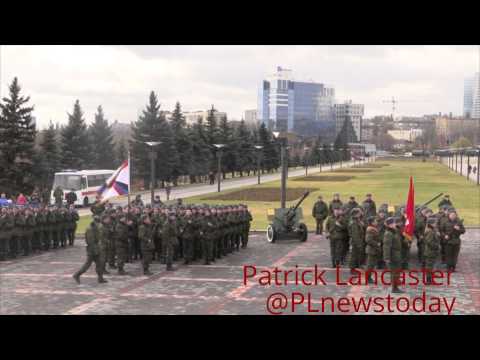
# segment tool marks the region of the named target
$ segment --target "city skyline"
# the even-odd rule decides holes
[[[5,97],[8,83],[17,75],[25,95],[31,96],[31,103],[35,105],[34,114],[41,129],[51,120],[65,125],[68,112],[72,112],[74,100],[79,99],[88,123],[92,122],[98,105],[102,105],[107,118],[125,123],[136,120],[140,110],[144,108],[151,90],[156,91],[163,110],[172,111],[177,100],[181,102],[183,111],[208,110],[213,103],[216,109],[227,113],[230,119],[242,119],[245,110],[256,108],[260,81],[278,66],[295,70],[295,80],[323,83],[335,88],[336,101],[340,103],[349,99],[365,105],[365,117],[391,114],[391,105],[382,101],[395,97],[398,101],[396,115],[413,116],[437,113],[463,114],[464,79],[478,70],[478,46],[472,46],[2,46],[1,73],[1,94]]]

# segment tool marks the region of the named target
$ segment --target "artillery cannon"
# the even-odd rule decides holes
[[[308,190],[295,205],[289,208],[285,208],[269,209],[267,212],[267,216],[270,223],[267,228],[267,238],[268,242],[273,243],[278,240],[294,239],[298,239],[303,242],[307,240],[308,234],[307,226],[301,222],[303,215],[302,208],[298,207],[309,194]]]
[[[390,216],[392,216],[400,214],[401,210],[401,209],[405,207],[405,205],[396,205],[389,207],[388,212]],[[440,193],[428,201],[420,205],[415,205],[416,212],[418,212],[420,208],[426,207],[427,206],[431,203],[436,200],[444,194],[443,192],[441,193]]]

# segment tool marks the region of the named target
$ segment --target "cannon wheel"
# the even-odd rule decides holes
[[[275,231],[273,226],[272,225],[268,225],[266,233],[267,234],[267,238],[268,242],[273,243],[276,241],[277,237],[277,233]]]
[[[308,236],[308,231],[307,227],[304,223],[300,223],[299,226],[298,226],[301,232],[300,242],[305,242],[307,240]]]

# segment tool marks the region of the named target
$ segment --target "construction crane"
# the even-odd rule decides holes
[[[396,108],[396,106],[400,102],[393,97],[392,98],[391,100],[384,100],[381,102],[386,103],[391,103],[392,105],[392,113],[391,116],[393,121]],[[412,100],[413,101],[405,100],[407,101],[402,101],[402,103],[406,103],[406,102],[410,103],[415,102],[430,102],[427,100],[422,100],[418,101]]]

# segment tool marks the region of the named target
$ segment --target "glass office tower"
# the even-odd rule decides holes
[[[277,66],[277,72],[262,82],[259,93],[258,100],[258,121],[264,123],[271,129],[282,131],[295,132],[302,135],[317,135],[319,131],[331,130],[334,127],[335,119],[334,111],[335,95],[334,89],[319,83],[294,81],[292,78],[292,71]]]

